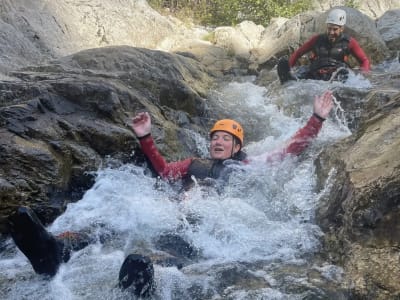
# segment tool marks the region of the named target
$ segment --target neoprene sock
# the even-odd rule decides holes
[[[44,274],[54,276],[63,260],[62,254],[63,250],[63,244],[47,231],[34,212],[28,207],[19,207],[15,213],[8,218],[12,238],[17,246],[29,260],[35,272],[39,274]]]

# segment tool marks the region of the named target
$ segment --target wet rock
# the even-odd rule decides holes
[[[394,26],[397,22],[400,16],[400,9],[392,9],[394,10],[389,10],[385,12],[382,16],[377,19],[377,28],[385,41],[389,49],[393,50],[398,51],[400,44],[400,30],[398,26]]]
[[[193,154],[193,149],[188,146],[193,138],[189,133],[181,134],[181,128],[205,132],[203,125],[209,123],[204,97],[212,81],[205,69],[192,59],[158,51],[122,46],[88,50],[66,57],[47,65],[27,68],[13,74],[21,81],[1,82],[0,87],[2,102],[0,109],[0,150],[2,186],[3,191],[0,206],[0,219],[4,220],[14,206],[27,205],[37,210],[44,224],[48,224],[65,209],[67,203],[78,199],[93,182],[93,174],[111,155],[123,162],[133,161],[132,154],[138,144],[129,126],[130,119],[137,111],[146,110],[152,113],[156,140],[164,154],[170,157]],[[169,110],[171,119],[166,120]],[[3,232],[8,231],[3,225]]]
[[[194,259],[199,257],[200,253],[199,249],[196,249],[190,242],[186,240],[181,236],[175,233],[166,233],[156,238],[155,245],[157,249],[167,252],[174,256],[179,257],[190,259]]]
[[[119,284],[122,289],[126,289],[134,295],[139,298],[147,298],[151,296],[154,291],[155,286],[154,275],[154,268],[152,263],[150,259],[146,256],[141,255],[137,254],[129,254],[125,259],[120,269],[119,276]]]
[[[400,181],[400,158],[398,151],[400,144],[400,95],[398,94],[385,103],[377,101],[375,103],[379,108],[374,111],[366,111],[360,119],[359,129],[354,135],[324,151],[320,156],[317,162],[317,169],[321,186],[326,183],[328,188],[323,195],[317,210],[317,221],[325,232],[325,246],[334,261],[344,266],[347,276],[347,280],[352,283],[354,295],[358,297],[366,297],[366,295],[374,295],[374,299],[388,299],[385,297],[394,297],[400,293],[400,286],[390,278],[398,278],[400,271],[399,263],[393,263],[398,260],[400,239],[399,233],[400,225],[399,221]],[[390,266],[385,262],[393,262]]]

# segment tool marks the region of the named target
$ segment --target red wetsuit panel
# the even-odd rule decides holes
[[[186,175],[189,167],[192,161],[192,158],[190,158],[180,161],[168,163],[165,160],[161,155],[158,150],[151,135],[149,135],[140,139],[141,149],[151,162],[153,167],[160,176],[165,179],[175,180],[181,178]]]
[[[315,35],[312,37],[299,48],[293,53],[292,54],[289,59],[289,66],[291,67],[295,66],[296,63],[299,58],[303,55],[311,51],[313,48],[315,44],[318,39],[319,35]]]
[[[308,121],[306,125],[302,128],[298,130],[295,134],[289,141],[285,149],[285,153],[295,155],[299,155],[311,142],[315,138],[319,132],[322,126],[322,121],[313,115]]]
[[[361,70],[366,71],[370,71],[370,63],[365,53],[362,49],[358,43],[354,38],[350,38],[349,45],[348,45],[350,52],[358,61],[360,65]]]
[[[266,158],[268,162],[272,162],[282,160],[289,154],[294,155],[298,155],[302,153],[308,146],[311,142],[317,135],[322,127],[322,123],[323,123],[320,119],[313,115],[308,121],[306,125],[297,131],[287,143],[281,149],[277,149],[267,154],[267,158]]]

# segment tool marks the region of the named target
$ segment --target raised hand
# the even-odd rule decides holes
[[[151,133],[151,120],[150,116],[148,112],[141,112],[136,115],[132,120],[132,124],[131,126],[137,137],[142,137]]]
[[[316,96],[314,100],[314,106],[313,104],[314,109],[314,113],[318,115],[320,117],[324,119],[328,117],[330,112],[333,107],[333,98],[332,91],[329,90],[324,92],[321,96]]]

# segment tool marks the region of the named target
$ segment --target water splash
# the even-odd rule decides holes
[[[307,268],[307,258],[319,251],[322,232],[313,222],[314,210],[319,197],[315,193],[314,156],[328,143],[347,135],[345,122],[338,116],[336,120],[332,119],[327,120],[320,135],[302,158],[287,158],[281,164],[269,166],[257,163],[242,167],[233,176],[222,194],[211,189],[198,186],[178,198],[175,188],[149,175],[142,167],[127,165],[105,168],[97,172],[95,185],[78,202],[69,204],[67,210],[47,229],[55,234],[68,230],[88,232],[97,238],[97,242],[74,254],[68,264],[63,264],[55,277],[50,279],[37,276],[19,250],[0,258],[0,266],[3,271],[0,277],[2,299],[126,299],[129,295],[115,287],[119,268],[126,254],[137,251],[156,252],[154,241],[164,232],[174,232],[190,242],[201,254],[200,258],[181,268],[156,265],[157,297],[161,299],[250,299],[261,297],[265,299],[294,299],[304,297],[301,292],[290,290],[285,282],[301,286],[311,285],[304,277],[296,282],[296,271],[285,278],[281,276],[282,270],[297,268],[303,270]],[[268,89],[255,85],[250,79],[242,82],[229,83],[214,94],[214,100],[218,101],[251,132],[255,122],[260,131],[244,149],[251,155],[263,153],[283,144],[311,115],[313,98],[332,86],[327,83],[315,82],[297,82],[285,89]],[[252,273],[253,282],[261,281],[263,286],[253,290],[240,281]],[[242,270],[230,287],[224,287],[224,282],[229,279],[220,274],[230,274],[231,270]],[[197,135],[196,140],[205,155],[206,141]],[[336,277],[335,268],[320,269],[329,277]],[[343,112],[338,104],[337,112]]]

